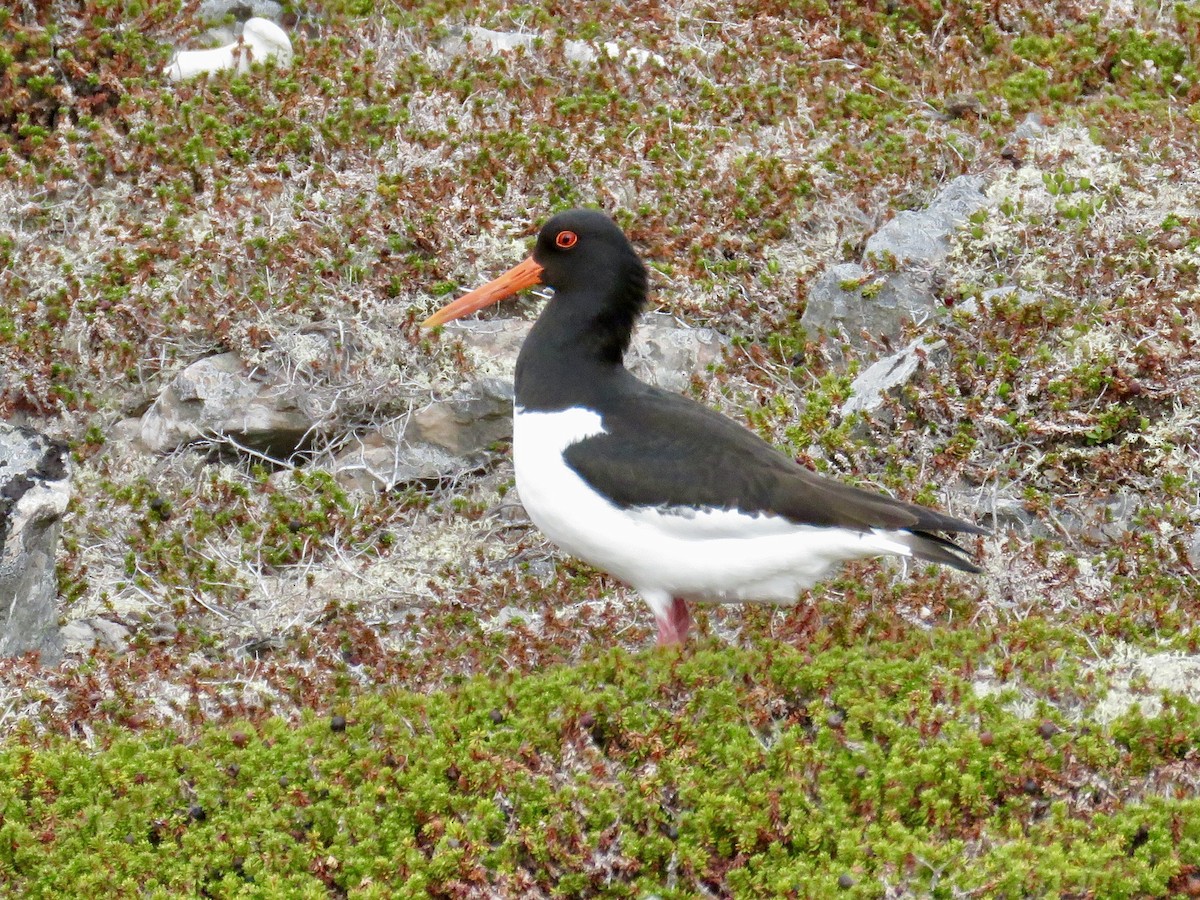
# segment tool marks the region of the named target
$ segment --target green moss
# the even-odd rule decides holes
[[[314,715],[294,729],[274,720],[207,730],[194,742],[181,743],[169,734],[134,738],[109,733],[96,753],[66,742],[40,749],[14,744],[0,751],[0,875],[21,896],[85,893],[172,895],[184,893],[385,896],[452,891],[464,884],[578,894],[687,896],[703,885],[739,896],[830,895],[847,875],[855,885],[851,896],[875,896],[884,884],[934,896],[1001,890],[1023,894],[1161,895],[1200,849],[1200,807],[1194,799],[1136,798],[1114,814],[1079,799],[1098,779],[1113,787],[1195,753],[1200,720],[1195,704],[1176,705],[1156,720],[1125,716],[1109,732],[1083,723],[1050,729],[1015,716],[996,700],[975,698],[967,659],[988,649],[978,637],[942,635],[918,643],[804,653],[776,644],[753,651],[701,648],[690,654],[608,652],[580,667],[497,681],[474,679],[449,692],[423,696],[399,691],[362,700],[346,711],[344,729]]]

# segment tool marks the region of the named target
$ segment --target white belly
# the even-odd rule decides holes
[[[619,508],[589,487],[563,460],[563,450],[582,439],[605,432],[599,414],[578,407],[558,412],[527,412],[517,409],[514,418],[514,458],[519,495],[533,522],[559,547],[629,584],[646,598],[655,611],[675,597],[694,601],[794,603],[800,593],[845,560],[890,554],[909,555],[909,549],[883,531],[858,532],[846,529],[797,525],[779,517],[724,510],[708,511],[659,507]]]

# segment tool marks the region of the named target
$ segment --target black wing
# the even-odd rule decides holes
[[[939,555],[932,545],[926,549],[944,563],[947,549],[964,552],[952,543],[924,532],[986,533],[986,529],[936,511],[834,481],[803,468],[743,426],[691,400],[629,378],[601,411],[606,432],[567,447],[565,460],[585,481],[611,498],[620,507],[660,506],[707,507],[777,515],[794,522],[859,530],[880,529],[912,531],[943,550]]]

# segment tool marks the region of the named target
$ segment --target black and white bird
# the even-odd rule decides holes
[[[531,519],[558,547],[625,582],[640,594],[658,619],[658,644],[683,643],[691,623],[687,602],[794,604],[801,593],[846,560],[892,555],[940,563],[967,572],[979,572],[968,551],[936,533],[987,533],[983,528],[933,510],[846,485],[808,471],[744,427],[696,402],[639,381],[622,363],[637,319],[647,302],[647,268],[620,229],[602,212],[579,209],[557,214],[541,228],[533,254],[505,274],[440,309],[422,323],[430,327],[460,318],[534,285],[548,285],[554,292],[524,343],[516,365],[513,452],[518,492]]]

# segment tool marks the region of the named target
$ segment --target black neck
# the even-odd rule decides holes
[[[551,299],[525,340],[517,361],[515,383],[517,405],[527,409],[555,410],[582,405],[597,409],[599,399],[613,380],[628,377],[622,359],[632,337],[633,322],[641,303],[590,302],[585,293],[577,290]]]
[[[594,214],[572,213],[564,216],[576,218],[588,250],[586,256],[572,257],[569,246],[561,249],[541,237],[533,258],[543,266],[543,282],[555,291],[524,343],[516,367],[516,402],[526,409],[557,410],[583,405],[598,410],[606,398],[619,391],[619,381],[631,378],[624,369],[623,358],[631,340],[634,324],[647,302],[647,269],[623,235],[606,218],[597,224]]]

